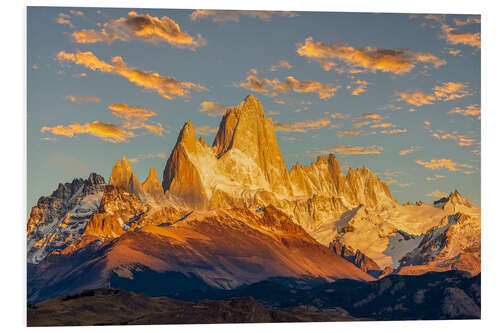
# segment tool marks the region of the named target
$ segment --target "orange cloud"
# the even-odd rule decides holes
[[[208,135],[216,133],[218,129],[210,126],[208,125],[202,125],[204,126],[196,127],[194,132],[200,135]]]
[[[298,54],[319,63],[326,71],[337,65],[331,59],[343,61],[349,68],[349,72],[358,72],[367,70],[375,73],[376,71],[387,72],[399,75],[410,72],[415,66],[416,62],[431,62],[436,68],[443,65],[447,62],[429,54],[424,54],[413,51],[403,50],[378,49],[369,46],[360,48],[356,48],[342,44],[327,44],[323,42],[314,42],[312,37],[308,37],[303,44],[299,44],[297,50]]]
[[[212,22],[225,22],[230,21],[235,22],[239,22],[240,15],[247,16],[253,18],[258,18],[265,21],[269,21],[273,15],[277,15],[285,17],[295,17],[299,15],[293,12],[285,11],[262,11],[254,10],[256,11],[234,10],[196,10],[191,13],[190,17],[193,21],[207,18],[211,18]]]
[[[292,76],[287,76],[282,82],[278,79],[259,78],[254,75],[249,75],[244,83],[243,81],[236,85],[251,91],[260,93],[271,96],[276,96],[280,94],[287,94],[291,91],[298,93],[317,93],[320,99],[328,99],[334,96],[336,91],[341,87],[337,86],[334,86],[330,84],[326,84],[316,81],[300,81]]]
[[[382,130],[380,133],[388,135],[395,134],[399,134],[406,133],[407,131],[407,129],[405,128],[401,129],[396,129],[386,130]]]
[[[202,113],[206,113],[210,116],[217,117],[225,114],[226,110],[231,106],[215,102],[207,101],[203,101],[200,105],[200,109],[198,110]]]
[[[280,60],[279,64],[271,66],[269,69],[271,71],[276,71],[280,68],[282,68],[291,69],[292,67],[288,62],[284,60]]]
[[[156,135],[161,136],[163,135],[164,129],[160,123],[152,124],[145,123],[149,118],[157,115],[157,113],[151,110],[148,110],[141,107],[135,107],[125,104],[112,104],[107,107],[112,110],[111,115],[124,120],[122,128],[133,130],[142,128]]]
[[[399,153],[399,155],[407,155],[413,153],[421,148],[417,146],[412,146],[407,149],[401,150]]]
[[[456,107],[452,110],[447,113],[452,114],[460,114],[465,116],[469,116],[476,117],[476,115],[479,120],[481,117],[481,109],[479,105],[477,104],[473,104],[475,105],[470,105],[465,108]]]
[[[444,197],[448,197],[448,194],[444,192],[437,190],[434,191],[430,193],[426,194],[426,196],[440,198]]]
[[[446,82],[442,84],[434,86],[432,94],[426,94],[419,90],[410,91],[399,93],[395,93],[398,97],[397,101],[403,101],[410,105],[419,106],[433,104],[436,100],[447,101],[462,98],[466,96],[471,95],[471,92],[467,90],[468,86],[467,83],[457,82]]]
[[[437,174],[432,177],[426,177],[425,179],[428,181],[433,181],[439,179],[445,178],[445,176]]]
[[[358,88],[357,86],[351,93],[352,95],[356,96],[360,94],[365,91],[366,91],[366,89],[369,84],[367,81],[362,80],[358,80],[354,83],[358,84]]]
[[[71,96],[66,96],[66,99],[74,103],[84,103],[93,102],[98,103],[102,100],[99,97],[95,96],[85,96],[69,95]]]
[[[377,123],[372,125],[371,124],[370,128],[384,128],[395,127],[395,125],[391,123]]]
[[[463,171],[463,168],[467,169],[471,169],[474,167],[468,164],[463,164],[457,163],[450,159],[443,158],[441,159],[433,159],[429,161],[417,160],[416,159],[416,163],[425,167],[432,170],[437,169],[447,169],[454,172],[459,171]]]
[[[446,82],[441,85],[436,86],[432,89],[434,89],[434,94],[436,98],[441,100],[448,101],[460,98],[467,96],[471,94],[467,89],[468,85],[466,83],[456,82]]]
[[[349,136],[356,136],[361,134],[360,131],[354,130],[343,130],[345,131],[341,131],[337,132],[338,139],[339,138],[343,138]]]
[[[94,122],[82,124],[76,123],[70,124],[67,126],[60,125],[53,127],[49,127],[45,126],[41,128],[41,133],[49,132],[55,135],[60,135],[69,137],[73,137],[78,134],[87,134],[95,136],[107,141],[115,143],[126,141],[126,140],[135,136],[133,132],[125,130],[116,126],[116,125],[99,121],[94,121]]]
[[[441,28],[444,36],[448,44],[456,45],[458,44],[462,44],[477,48],[481,48],[481,36],[480,32],[472,33],[462,33],[456,32],[456,28],[450,26],[446,24],[442,24]]]
[[[381,154],[382,150],[383,152],[383,147],[374,145],[366,147],[358,146],[350,146],[340,145],[333,148],[332,149],[336,154],[345,155],[367,155],[374,154],[376,155]],[[323,153],[327,153],[326,151],[323,151]],[[332,151],[328,151],[328,154],[330,152]]]
[[[70,62],[84,66],[94,71],[100,71],[104,73],[111,73],[125,77],[131,82],[148,90],[154,91],[163,97],[170,100],[174,98],[174,96],[189,97],[191,89],[199,91],[207,90],[204,86],[189,82],[179,81],[173,77],[163,76],[157,73],[148,72],[129,67],[127,65],[121,57],[117,56],[112,59],[112,64],[107,63],[99,59],[91,52],[86,52],[68,53],[64,51],[60,51],[57,55],[57,59],[61,62],[65,61]]]
[[[308,120],[304,121],[292,122],[282,123],[278,121],[274,122],[274,127],[277,132],[297,132],[304,133],[310,130],[315,130],[323,128],[328,126],[332,122],[327,118],[321,118],[316,120]]]
[[[334,119],[345,119],[349,117],[349,115],[347,114],[336,113],[332,113],[331,115],[330,113],[330,117]]]
[[[400,98],[396,99],[399,101],[403,101],[407,103],[412,105],[419,106],[433,104],[436,99],[434,95],[430,94],[425,94],[419,90],[414,90],[416,91],[409,91],[400,93],[396,93],[396,95]]]
[[[69,27],[74,28],[74,26],[71,22],[70,19],[70,15],[63,13],[59,13],[55,20],[58,24],[64,25],[68,25]]]
[[[136,39],[140,39],[151,43],[166,42],[178,48],[186,48],[193,50],[206,44],[202,36],[198,35],[196,38],[182,31],[176,22],[166,16],[160,18],[151,16],[147,14],[138,14],[134,11],[130,11],[127,16],[102,24],[101,30],[87,29],[73,32],[72,37],[78,43],[88,44],[89,43],[112,43],[117,40],[128,42]]]

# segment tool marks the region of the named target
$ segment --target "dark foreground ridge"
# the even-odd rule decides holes
[[[63,296],[44,301],[37,304],[28,306],[27,317],[28,326],[32,327],[41,326],[71,326],[94,325],[146,325],[181,324],[238,323],[306,322],[347,321],[354,319],[338,311],[309,311],[304,307],[295,307],[280,309],[269,309],[251,297],[234,298],[220,301],[206,300],[195,302],[188,302],[165,297],[150,297],[145,295],[117,289],[95,289],[71,296]]]
[[[61,296],[28,306],[28,326],[110,325],[143,324],[247,323],[329,321],[370,320],[479,319],[481,302],[480,295],[480,274],[473,277],[466,273],[458,271],[428,273],[416,276],[390,275],[377,281],[365,282],[343,279],[330,283],[324,283],[314,280],[304,280],[289,278],[276,278],[270,279],[231,290],[225,290],[210,288],[193,289],[157,297],[149,290],[145,290],[149,295],[117,289],[97,289],[71,296]]]

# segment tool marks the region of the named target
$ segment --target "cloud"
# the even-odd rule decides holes
[[[106,43],[110,44],[118,40],[125,42],[129,42],[138,39],[151,43],[166,42],[177,48],[186,48],[191,50],[195,50],[199,47],[207,44],[201,35],[194,37],[181,30],[178,24],[167,16],[160,18],[151,16],[147,14],[139,14],[131,10],[127,16],[104,23],[100,30],[88,29],[73,32],[72,36],[75,41],[82,44],[97,43]]]
[[[200,103],[200,107],[199,111],[213,117],[217,117],[225,114],[226,110],[231,107],[228,105],[223,104],[215,102],[207,101],[202,101],[204,102]]]
[[[367,81],[361,80],[357,80],[355,83],[359,85],[354,89],[352,90],[351,94],[355,96],[356,96],[364,92],[369,84]]]
[[[279,115],[280,113],[279,111],[269,110],[267,110],[266,113],[267,116]]]
[[[272,80],[264,77],[260,78],[251,74],[247,77],[245,82],[240,82],[237,86],[241,87],[254,92],[258,92],[270,96],[276,96],[280,94],[287,94],[292,91],[299,93],[317,93],[320,99],[328,99],[334,96],[336,91],[341,87],[337,86],[334,86],[330,84],[326,84],[316,81],[300,81],[292,76],[288,76],[282,81],[276,78]]]
[[[218,129],[210,126],[208,125],[202,125],[204,126],[196,127],[194,132],[200,135],[210,135],[216,133]]]
[[[123,129],[113,124],[99,121],[93,121],[95,122],[81,124],[77,123],[70,124],[66,126],[60,125],[52,127],[44,126],[41,129],[41,133],[49,132],[55,135],[63,135],[71,138],[79,134],[88,134],[103,139],[103,140],[115,143],[127,141],[130,138],[135,137],[135,133]]]
[[[435,67],[439,67],[447,63],[429,53],[424,54],[409,50],[402,50],[380,49],[368,46],[360,48],[356,48],[339,43],[337,45],[333,44],[327,44],[323,42],[314,42],[312,37],[307,37],[303,44],[298,44],[297,53],[302,56],[320,63],[324,70],[329,70],[337,65],[332,59],[344,62],[348,67],[348,71],[354,72],[370,71],[374,73],[378,71],[391,73],[399,75],[410,72],[418,62],[430,63]]]
[[[100,71],[104,73],[111,73],[125,77],[131,82],[147,90],[151,90],[156,92],[163,97],[170,100],[175,96],[184,97],[189,97],[191,89],[199,91],[207,90],[204,86],[190,82],[179,81],[173,77],[163,76],[157,73],[144,71],[129,67],[127,65],[121,57],[117,56],[112,59],[112,64],[107,63],[99,59],[91,52],[86,52],[68,53],[64,51],[60,51],[57,55],[58,62],[70,62],[81,65],[94,71]]]
[[[95,96],[87,96],[69,95],[71,96],[66,96],[66,99],[74,103],[84,103],[93,102],[98,103],[102,100],[99,97]]]
[[[447,113],[452,114],[460,114],[464,116],[469,116],[476,117],[477,115],[477,119],[481,119],[481,109],[479,105],[478,104],[474,104],[468,106],[464,108],[456,107]]]
[[[448,101],[461,98],[472,94],[467,90],[468,86],[466,83],[456,82],[446,82],[441,85],[438,85],[433,88],[435,97],[440,100]]]
[[[334,119],[345,119],[349,117],[349,115],[347,114],[337,113],[333,113],[329,115],[331,116],[330,117]]]
[[[416,160],[416,163],[425,167],[429,169],[435,170],[436,169],[447,169],[450,171],[454,172],[459,171],[463,171],[463,169],[471,169],[474,167],[470,165],[463,163],[464,164],[458,163],[450,159],[443,158],[441,159],[434,159],[427,161],[420,160]]]
[[[292,122],[282,123],[278,121],[275,121],[274,124],[275,131],[280,132],[295,132],[304,133],[310,130],[317,130],[326,127],[331,123],[330,119],[326,118],[319,118],[321,119]]]
[[[354,146],[338,145],[338,146],[325,150],[318,150],[317,152],[321,154],[325,154],[335,153],[341,155],[369,155],[374,154],[378,155],[383,151],[383,147],[374,145],[365,147],[361,146]]]
[[[420,150],[420,147],[418,146],[412,146],[408,148],[400,151],[399,154],[400,155],[404,155],[402,156],[407,155],[413,153],[418,150]]]
[[[452,27],[446,24],[442,24],[441,28],[444,36],[448,44],[454,45],[461,44],[466,45],[477,48],[481,48],[481,32],[471,33],[462,33],[456,32],[457,28]]]
[[[433,104],[436,99],[434,95],[430,94],[425,94],[419,90],[413,90],[415,91],[410,91],[399,93],[395,93],[398,97],[397,101],[403,101],[407,103],[415,106],[419,106]]]
[[[276,71],[280,68],[282,68],[291,69],[292,67],[288,62],[284,60],[280,60],[280,62],[276,65],[274,65],[270,66],[269,70],[272,71]]]
[[[433,192],[426,194],[426,196],[440,198],[444,197],[448,197],[448,194],[444,192],[440,191],[436,189],[436,190],[433,191]]]
[[[359,128],[370,125],[377,122],[381,121],[383,118],[380,114],[374,113],[365,113],[357,116],[352,119],[353,127],[355,128]]]
[[[207,18],[211,18],[212,22],[226,22],[230,21],[238,23],[241,15],[246,16],[253,18],[258,18],[264,21],[268,21],[275,15],[286,17],[295,17],[299,15],[293,12],[285,11],[262,11],[254,10],[256,11],[234,10],[195,10],[190,14],[190,19],[194,21]]]
[[[142,154],[138,155],[139,156],[129,158],[129,161],[132,163],[137,163],[143,160],[159,158],[157,159],[163,159],[163,160],[167,158],[166,154],[163,152],[157,152],[155,153],[150,153],[146,155]]]
[[[161,123],[151,124],[145,122],[150,118],[158,114],[154,111],[145,109],[141,107],[135,107],[125,104],[112,104],[107,107],[112,111],[111,115],[124,120],[121,127],[125,129],[135,130],[136,129],[145,129],[151,133],[159,136],[163,136],[164,129]]]
[[[343,138],[349,136],[356,136],[361,134],[361,132],[356,130],[346,130],[342,131],[338,131],[337,134],[338,138]]]
[[[444,101],[448,101],[465,97],[471,95],[471,93],[468,89],[468,84],[460,82],[446,82],[439,85],[433,86],[433,94],[428,94],[424,93],[418,89],[413,91],[401,92],[403,93],[397,92],[395,96],[398,96],[397,101],[403,101],[411,105],[418,106],[434,104],[437,100]]]
[[[71,22],[70,19],[70,15],[63,13],[59,13],[57,17],[55,19],[56,23],[63,25],[67,25],[72,28],[74,28],[74,26]]]
[[[395,129],[387,130],[383,130],[379,133],[388,135],[395,134],[399,134],[406,133],[407,131],[407,129],[405,128],[401,129]]]
[[[425,179],[428,181],[432,181],[440,179],[445,178],[445,176],[437,174],[432,177],[426,177]]]
[[[458,131],[455,131],[448,133],[443,130],[435,130],[431,128],[429,122],[428,126],[427,123],[425,127],[431,134],[431,136],[436,138],[439,140],[452,140],[456,142],[460,146],[474,146],[480,144],[477,139],[469,135],[458,134]]]
[[[395,125],[391,123],[377,123],[372,125],[371,124],[370,128],[384,128],[395,127]]]
[[[444,15],[427,15],[425,19],[434,20],[440,24],[442,33],[440,37],[446,40],[447,43],[453,45],[461,44],[466,45],[477,48],[481,48],[481,36],[480,32],[474,33],[467,32],[463,33],[457,32],[457,29],[465,25],[474,24],[480,24],[481,22],[480,16],[471,16],[463,20],[456,18],[454,19],[455,27],[449,26],[451,25],[445,23],[445,19],[446,19]]]

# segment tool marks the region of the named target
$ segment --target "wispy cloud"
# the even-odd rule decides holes
[[[320,41],[315,42],[312,37],[308,37],[303,43],[298,45],[297,52],[300,55],[320,63],[324,70],[328,71],[338,65],[332,60],[337,60],[341,61],[347,65],[350,72],[356,71],[387,72],[399,75],[408,73],[415,67],[416,63],[430,63],[435,67],[439,67],[447,63],[445,60],[440,59],[433,55],[428,53],[421,53],[409,50],[402,50],[380,49],[368,46],[357,48],[340,43],[336,44],[328,44]]]
[[[77,123],[70,124],[66,126],[62,125],[58,125],[53,127],[43,126],[41,129],[41,133],[49,132],[55,135],[59,135],[66,136],[71,138],[79,134],[88,134],[113,143],[123,142],[135,136],[134,132],[125,130],[113,124],[99,121],[95,121],[93,122],[81,124]]]
[[[151,43],[166,42],[178,48],[185,48],[194,50],[201,46],[207,44],[201,35],[194,37],[181,30],[180,26],[170,18],[166,16],[160,18],[144,14],[139,14],[131,10],[126,17],[122,17],[102,24],[100,30],[90,29],[85,29],[73,32],[72,36],[75,41],[82,44],[101,43],[106,43],[110,44],[118,40],[125,42],[129,42],[133,40],[138,39]]]
[[[246,81],[235,84],[238,86],[254,92],[258,92],[270,96],[276,96],[282,94],[287,94],[292,91],[298,93],[316,93],[320,99],[329,99],[334,96],[336,91],[341,87],[330,84],[326,84],[316,81],[300,81],[292,76],[288,76],[282,81],[276,78],[274,79],[269,79],[265,77],[258,77],[252,74],[247,76]]]
[[[179,81],[173,77],[163,76],[154,72],[149,72],[129,67],[127,65],[121,57],[117,56],[112,59],[112,64],[107,63],[99,59],[91,52],[84,52],[68,53],[64,51],[60,51],[57,55],[57,59],[61,62],[70,62],[81,65],[94,71],[100,71],[104,73],[112,73],[126,78],[131,82],[145,89],[154,91],[163,97],[170,100],[175,96],[184,97],[189,97],[191,89],[199,91],[207,90],[204,86],[190,82],[184,81]]]
[[[434,191],[427,194],[426,195],[426,196],[433,197],[437,198],[448,197],[448,194],[439,190],[435,189]]]
[[[212,127],[208,125],[204,125],[195,128],[195,133],[199,134],[200,135],[210,135],[216,133],[218,129],[214,127]]]
[[[383,153],[383,147],[375,145],[367,146],[355,146],[343,145],[339,145],[328,149],[321,149],[314,152],[319,154],[326,155],[331,153],[335,153],[341,155],[377,155]]]
[[[145,129],[151,133],[159,136],[163,136],[164,129],[161,123],[157,123],[153,124],[145,122],[152,117],[158,114],[154,111],[145,109],[141,107],[135,107],[125,104],[112,104],[107,107],[112,110],[111,115],[124,120],[121,126],[122,128],[127,129],[133,130],[140,129]]]
[[[434,104],[437,101],[449,101],[461,98],[468,96],[472,94],[468,89],[468,84],[460,82],[446,82],[439,85],[433,87],[433,93],[424,93],[418,89],[413,91],[401,92],[396,92],[397,101],[403,101],[411,105],[418,106]]]
[[[445,178],[445,176],[437,174],[433,175],[435,176],[429,177],[429,176],[425,178],[428,181],[434,181],[440,179]]]
[[[446,40],[447,44],[456,45],[461,44],[470,46],[476,48],[481,48],[481,33],[479,32],[471,33],[473,32],[459,32],[458,29],[465,25],[474,24],[480,24],[481,22],[480,16],[470,16],[464,20],[456,18],[454,20],[454,27],[446,23],[446,19],[444,15],[427,15],[426,19],[435,21],[439,23],[441,29],[441,33],[440,37]]]
[[[338,131],[337,134],[338,138],[342,138],[341,139],[348,136],[357,136],[361,134],[361,132],[356,130],[344,130],[342,131]]]
[[[456,107],[447,113],[452,114],[460,114],[464,116],[478,117],[477,118],[477,119],[481,119],[481,109],[479,105],[478,104],[474,104],[466,107],[465,108],[457,107]]]
[[[201,113],[205,113],[210,116],[217,117],[218,117],[225,114],[226,110],[232,106],[210,101],[202,101],[204,102],[200,103],[199,110]]]
[[[271,71],[276,71],[280,69],[281,68],[291,69],[293,67],[285,60],[280,60],[280,62],[278,64],[270,66],[269,69]]]
[[[74,103],[84,103],[93,102],[98,103],[102,100],[99,97],[95,96],[82,96],[74,95],[73,95],[66,96],[66,99]]]
[[[282,123],[278,121],[275,121],[274,124],[275,131],[280,132],[295,132],[304,133],[311,130],[317,130],[326,127],[331,123],[330,119],[326,118],[321,118],[314,120],[307,120],[303,121],[291,122]]]
[[[404,155],[402,156],[406,155],[411,154],[418,150],[420,150],[421,147],[417,146],[412,146],[408,148],[400,151],[399,154],[400,155]]]
[[[202,19],[210,18],[214,22],[226,22],[230,21],[235,22],[239,22],[241,16],[247,16],[253,18],[257,18],[262,20],[267,21],[271,20],[272,16],[276,15],[284,17],[295,17],[299,15],[293,12],[285,11],[261,11],[257,10],[253,11],[237,10],[196,10],[191,13],[190,18],[194,21]]]
[[[427,161],[420,160],[416,160],[416,163],[425,167],[429,169],[435,170],[436,169],[446,169],[453,172],[459,171],[463,171],[465,169],[471,169],[475,168],[471,165],[464,163],[458,163],[450,159],[444,158],[440,159],[434,159]]]

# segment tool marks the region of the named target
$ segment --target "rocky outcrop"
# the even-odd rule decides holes
[[[367,273],[376,278],[382,274],[383,272],[379,266],[370,258],[358,250],[356,250],[347,245],[343,243],[339,236],[329,243],[329,248],[335,253],[340,256],[352,263],[363,271]]]
[[[113,167],[108,183],[108,184],[116,187],[130,193],[133,193],[142,200],[145,200],[145,195],[141,184],[138,179],[134,173],[130,163],[127,158],[123,156],[120,162],[118,159]]]
[[[456,210],[461,208],[459,207],[468,207],[468,208],[472,207],[470,203],[458,192],[458,190],[453,191],[448,197],[444,197],[438,200],[433,203],[436,208],[439,208],[445,210],[451,210],[455,211]]]
[[[58,188],[49,196],[40,198],[36,206],[32,208],[27,226],[27,259],[28,263],[36,264],[46,257],[50,252],[62,250],[80,237],[84,230],[89,219],[97,210],[104,190],[105,182],[103,177],[92,172],[86,180],[79,178],[74,179],[71,183],[59,184]]]
[[[114,238],[118,237],[127,231],[131,226],[136,221],[151,208],[141,202],[134,193],[130,193],[123,190],[112,185],[106,185],[103,196],[97,212],[90,219],[85,229],[84,236],[94,236],[102,240],[110,238]]]
[[[165,201],[165,197],[161,182],[159,180],[155,169],[151,168],[148,175],[146,179],[142,184],[142,188],[144,192],[147,199],[147,202],[151,202],[160,205]]]
[[[417,247],[402,258],[398,270],[398,274],[409,275],[421,274],[432,271],[461,270],[466,271],[473,275],[479,274],[481,270],[481,233],[480,220],[469,215],[461,213],[456,213],[445,218],[447,222],[444,225],[436,227],[427,232]]]

